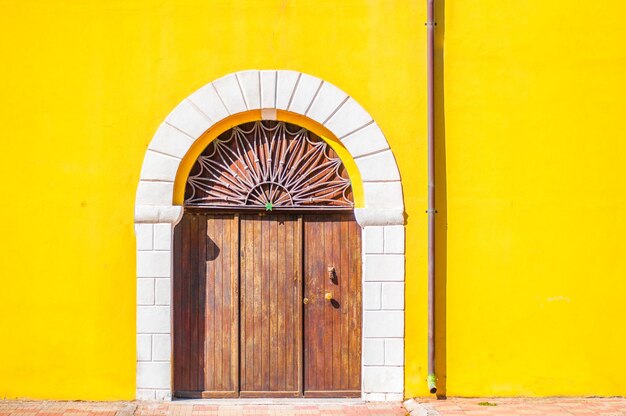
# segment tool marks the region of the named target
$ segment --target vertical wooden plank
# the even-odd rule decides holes
[[[247,280],[246,276],[247,270],[247,255],[245,246],[246,244],[247,224],[244,220],[242,215],[238,215],[239,231],[238,249],[239,255],[239,319],[240,323],[239,330],[239,376],[238,378],[239,390],[245,389],[248,366],[246,356],[246,340],[248,336],[247,315],[245,307],[248,294]]]
[[[245,390],[248,367],[246,356],[246,340],[248,336],[246,323],[247,317],[245,306],[248,293],[247,290],[247,281],[246,277],[247,269],[247,255],[245,247],[246,243],[247,225],[242,215],[238,215],[239,233],[238,243],[239,263],[239,335],[239,365],[238,390]]]
[[[302,251],[303,255],[303,286],[304,296],[309,302],[302,307],[303,323],[303,360],[304,366],[303,371],[304,375],[303,379],[304,391],[311,390],[313,383],[313,373],[315,366],[314,356],[311,350],[313,346],[313,340],[312,336],[313,328],[309,328],[309,317],[311,313],[311,308],[313,307],[311,295],[314,288],[310,280],[311,270],[311,264],[308,253],[314,249],[312,245],[311,230],[313,223],[307,215],[303,220],[303,247]]]
[[[181,352],[179,356],[181,365],[180,372],[180,390],[189,390],[187,371],[188,373],[190,356],[189,343],[186,342],[189,332],[186,320],[187,311],[184,305],[187,294],[187,288],[189,285],[189,277],[191,273],[191,267],[189,259],[190,251],[189,231],[190,229],[190,215],[183,216],[182,231],[182,249],[181,253],[182,259],[182,269],[180,279],[181,284],[178,298],[180,299],[179,305],[181,305],[179,312],[178,332],[180,337]]]
[[[233,245],[237,245],[237,241],[232,239],[232,230],[234,226],[234,216],[225,216],[222,227],[223,237],[224,241],[223,246],[223,250],[224,254],[222,263],[224,278],[222,284],[222,301],[224,305],[236,305],[232,297],[233,275],[234,269],[232,266],[232,256]],[[229,307],[222,313],[222,331],[223,335],[222,352],[223,361],[221,378],[224,385],[224,390],[231,390],[233,387],[233,381],[231,378],[232,361],[231,356],[231,329],[233,325],[233,308]]]
[[[294,228],[295,235],[294,240],[295,244],[293,246],[295,249],[293,254],[295,266],[294,267],[296,274],[295,297],[293,304],[295,306],[295,318],[296,322],[295,331],[296,357],[295,362],[298,369],[293,373],[297,373],[297,386],[299,395],[304,395],[304,380],[303,373],[304,369],[303,356],[304,358],[303,349],[304,338],[303,329],[303,306],[302,302],[303,294],[303,255],[304,251],[303,226],[303,219],[301,214],[297,219],[297,224]]]
[[[320,284],[319,278],[322,268],[324,244],[323,225],[319,222],[319,218],[317,215],[314,219],[314,225],[315,233],[313,237],[315,245],[311,247],[315,247],[314,252],[317,253],[312,264],[311,276],[308,277],[311,282],[311,287],[315,289],[312,294],[314,301],[312,302],[313,306],[311,309],[313,313],[310,318],[310,325],[314,331],[313,348],[313,356],[315,361],[314,382],[312,386],[312,390],[319,390],[323,385],[323,334],[324,315],[323,302],[323,288]]]
[[[334,299],[338,302],[338,306],[331,304],[329,309],[332,314],[332,339],[331,352],[333,365],[332,368],[332,385],[339,389],[341,385],[341,352],[342,348],[341,341],[341,312],[348,295],[341,293],[340,286],[340,279],[342,279],[345,272],[341,267],[340,259],[341,249],[341,225],[343,221],[339,219],[330,222],[332,230],[331,235],[331,258],[328,265],[335,268],[335,280],[331,281],[329,273],[326,279],[333,295]]]
[[[323,228],[323,235],[324,247],[322,265],[322,269],[317,277],[321,282],[323,290],[321,302],[324,313],[323,350],[323,360],[324,364],[323,381],[324,390],[332,385],[333,365],[333,356],[332,352],[333,342],[333,321],[334,309],[329,301],[322,297],[327,293],[332,293],[332,284],[328,278],[327,268],[331,265],[332,253],[333,222],[325,218],[322,220]]]
[[[183,229],[187,221],[188,216],[184,216],[174,229],[174,247],[173,302],[173,336],[174,340],[173,345],[173,362],[174,374],[173,387],[174,391],[182,390],[183,386],[183,381],[182,376],[184,369],[183,359],[184,355],[182,329],[183,331],[182,316],[181,317],[182,309],[182,295],[181,291],[183,286],[183,260],[184,256],[183,235]]]
[[[216,308],[214,293],[215,277],[215,261],[217,245],[214,240],[215,236],[215,221],[213,216],[208,215],[204,218],[207,223],[205,237],[203,243],[206,246],[205,271],[204,277],[205,281],[205,318],[204,324],[206,333],[204,350],[205,358],[205,390],[210,391],[215,391],[216,389],[214,374],[215,365],[214,344],[217,335],[214,328],[215,307]]]
[[[232,245],[231,250],[232,278],[231,280],[232,284],[231,293],[232,299],[231,304],[233,305],[232,309],[231,344],[231,376],[233,391],[239,392],[240,388],[240,348],[239,337],[240,315],[239,301],[240,279],[240,259],[239,255],[240,227],[239,215],[236,213],[233,219],[233,224],[231,236]]]
[[[318,256],[316,256],[315,266],[315,271],[312,277],[315,280],[317,289],[316,298],[316,308],[319,314],[317,338],[317,367],[316,390],[323,390],[325,387],[325,351],[326,333],[325,329],[327,324],[326,317],[325,298],[324,300],[325,288],[324,281],[322,275],[325,274],[325,251],[326,239],[324,222],[322,216],[317,216],[316,220],[318,225],[320,245],[320,251]]]
[[[306,277],[305,286],[309,302],[305,307],[305,338],[307,353],[308,385],[305,389],[313,391],[321,389],[324,384],[324,348],[325,306],[323,277],[324,273],[324,260],[325,244],[324,225],[321,217],[317,215],[307,216],[305,227],[306,244],[304,249],[306,254],[305,262],[306,268]]]
[[[230,218],[222,217],[222,238],[223,242],[222,249],[223,252],[221,265],[222,267],[221,298],[224,309],[222,314],[221,327],[222,340],[221,347],[222,367],[220,376],[224,391],[232,389],[232,382],[230,377],[231,365],[230,354],[231,350],[230,346],[231,340],[230,336],[232,321],[232,309],[227,306],[231,305],[231,278],[232,274],[231,259],[231,249],[233,242],[231,239],[231,234],[232,222]]]
[[[284,388],[287,391],[293,391],[298,389],[297,381],[296,356],[296,345],[292,340],[296,337],[294,325],[298,325],[294,316],[301,304],[295,291],[298,282],[297,269],[296,264],[297,260],[294,256],[294,251],[299,249],[296,245],[295,235],[296,231],[295,222],[291,220],[285,220],[284,253],[283,259],[285,267],[285,280],[283,286],[283,312],[282,320],[284,329],[280,332],[285,334],[282,341],[284,352],[284,375],[285,379]]]
[[[197,373],[201,370],[197,367],[198,341],[198,329],[195,324],[198,307],[198,298],[197,294],[199,277],[198,279],[198,214],[191,215],[190,240],[190,264],[191,268],[190,277],[190,283],[187,288],[187,298],[190,306],[187,310],[186,317],[186,324],[189,329],[190,361],[188,371],[187,384],[190,390],[198,390],[194,382],[197,378]]]
[[[204,214],[199,215],[198,256],[198,266],[199,268],[197,276],[198,280],[198,289],[197,293],[198,301],[198,309],[195,326],[197,326],[199,332],[198,359],[198,371],[197,375],[198,383],[198,390],[205,390],[205,385],[206,369],[205,365],[206,353],[206,337],[207,335],[205,322],[206,310],[206,290],[207,276],[206,272],[207,264],[207,246],[206,242],[207,236],[207,228],[208,216]]]
[[[261,249],[260,256],[262,261],[261,284],[261,294],[262,298],[261,303],[262,307],[261,318],[261,347],[262,351],[261,366],[262,370],[261,387],[262,391],[270,391],[269,382],[270,370],[269,366],[270,348],[269,338],[270,336],[270,282],[272,277],[270,274],[270,252],[272,244],[268,237],[270,234],[270,222],[268,216],[262,216],[261,241]]]
[[[268,223],[266,240],[268,248],[265,253],[268,258],[268,281],[266,285],[269,289],[268,298],[268,306],[269,310],[268,323],[268,380],[267,391],[278,391],[277,370],[277,338],[278,334],[277,327],[277,286],[280,282],[279,281],[277,265],[277,247],[278,243],[277,234],[279,216],[275,216],[271,221],[268,217]]]
[[[245,275],[246,287],[246,295],[244,307],[246,315],[246,337],[245,341],[246,345],[246,383],[242,390],[254,390],[254,378],[255,374],[254,363],[254,350],[255,328],[254,312],[255,304],[255,282],[254,278],[255,274],[254,266],[254,231],[255,223],[251,221],[249,216],[244,216],[246,227],[246,240],[244,245],[246,256],[246,271]]]
[[[181,376],[181,390],[189,390],[190,388],[187,382],[191,354],[189,350],[189,344],[186,339],[189,335],[189,329],[187,325],[186,318],[187,311],[184,305],[187,294],[187,289],[190,284],[191,268],[189,256],[190,256],[190,241],[189,237],[190,231],[191,216],[188,215],[184,218],[185,222],[183,228],[183,246],[182,255],[184,256],[183,261],[180,296],[181,302],[180,316],[181,342],[182,347],[181,356],[182,367]]]
[[[287,391],[287,382],[285,370],[285,364],[286,360],[285,351],[285,343],[288,337],[284,323],[285,315],[285,305],[289,302],[285,294],[286,288],[294,281],[292,277],[288,278],[287,275],[286,259],[288,254],[287,249],[292,250],[291,248],[287,248],[285,244],[287,229],[289,223],[284,215],[277,216],[276,233],[277,252],[276,265],[278,276],[275,295],[276,311],[276,332],[273,339],[275,347],[275,382],[273,388],[277,390]]]
[[[215,391],[223,391],[224,387],[222,378],[223,372],[222,340],[224,332],[222,327],[223,317],[223,305],[222,290],[224,278],[223,264],[224,258],[224,244],[223,221],[222,216],[216,216],[214,221],[215,227],[215,233],[213,238],[217,246],[215,250],[220,252],[215,260],[214,290],[215,308],[215,313],[213,323],[213,329],[215,333],[215,339],[213,352],[214,356],[214,367],[213,374],[215,382]]]
[[[342,302],[340,327],[341,327],[340,335],[341,343],[341,366],[342,370],[339,384],[341,389],[345,390],[349,389],[349,375],[347,369],[349,369],[349,356],[350,352],[349,339],[349,311],[352,306],[353,299],[349,289],[349,281],[352,271],[349,266],[349,232],[348,234],[349,221],[341,221],[341,226],[340,234],[341,238],[340,247],[340,267],[341,273],[339,277],[339,281],[341,290],[341,298]]]
[[[262,285],[262,256],[257,256],[257,252],[262,252],[261,234],[262,232],[262,220],[254,221],[254,238],[253,242],[254,252],[254,293],[253,306],[254,328],[253,360],[254,370],[254,382],[252,390],[259,391],[262,387],[262,335],[262,313],[263,300],[261,287]]]
[[[191,254],[191,223],[192,215],[189,215],[185,224],[183,242],[184,263],[183,272],[183,285],[181,289],[181,304],[182,308],[181,312],[182,340],[184,347],[183,358],[183,369],[182,373],[183,383],[182,390],[190,390],[193,388],[189,384],[189,373],[192,361],[192,356],[191,343],[187,340],[191,335],[187,317],[189,313],[188,307],[184,306],[187,302],[186,299],[189,295],[189,288],[191,284],[192,273]]]

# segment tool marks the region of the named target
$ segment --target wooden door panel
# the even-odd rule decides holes
[[[304,261],[305,297],[308,301],[304,308],[304,395],[308,397],[360,397],[361,339],[361,252],[360,228],[356,223],[352,214],[339,215],[307,215],[304,219]],[[332,295],[331,301],[324,298],[327,293]],[[330,273],[329,268],[333,268],[334,272]]]
[[[238,364],[238,332],[239,312],[238,301],[239,297],[238,290],[238,250],[238,217],[230,215],[216,215],[205,221],[207,238],[206,251],[206,305],[205,328],[206,335],[205,348],[205,392],[223,393],[224,396],[236,395],[238,388]],[[204,394],[205,398],[210,395]]]
[[[240,334],[241,354],[241,397],[260,397],[297,396],[301,394],[301,346],[302,342],[301,325],[301,222],[296,216],[278,214],[266,215],[240,215],[240,232],[241,330]]]
[[[187,211],[174,231],[174,323],[173,327],[174,347],[174,395],[180,397],[236,397],[238,389],[238,222],[235,215],[218,215]]]
[[[173,335],[174,393],[179,396],[186,397],[199,396],[203,389],[203,352],[201,347],[204,336],[203,332],[204,328],[198,318],[203,317],[204,309],[200,297],[202,281],[200,277],[198,267],[199,233],[197,216],[185,214],[174,230],[174,244],[175,248],[173,288]]]

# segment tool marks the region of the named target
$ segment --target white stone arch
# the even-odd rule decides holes
[[[135,208],[135,226],[137,241],[137,399],[169,399],[171,395],[171,318],[172,228],[182,216],[183,207],[172,204],[175,179],[180,162],[196,140],[214,124],[232,115],[252,110],[260,110],[264,119],[276,118],[276,110],[286,110],[309,118],[323,125],[341,141],[355,161],[363,182],[364,207],[355,209],[356,220],[363,229],[363,306],[362,397],[367,400],[402,400],[404,384],[404,305],[405,249],[404,206],[399,171],[391,149],[381,130],[366,110],[347,94],[332,84],[307,74],[286,70],[248,70],[227,75],[204,86],[182,101],[165,119],[150,142],[142,167]]]

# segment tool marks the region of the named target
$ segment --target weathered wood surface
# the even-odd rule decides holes
[[[174,232],[173,354],[174,394],[179,397],[349,397],[360,396],[361,342],[361,252],[360,230],[352,214],[297,214],[275,213],[217,214],[201,210],[188,210]],[[332,300],[324,299],[327,292],[332,294]]]
[[[361,340],[361,250],[360,229],[354,220],[352,213],[339,215],[309,215],[304,217],[304,253],[305,297],[310,300],[304,308],[304,394],[308,397],[343,397],[360,396]],[[330,300],[326,298],[327,294],[333,296]]]

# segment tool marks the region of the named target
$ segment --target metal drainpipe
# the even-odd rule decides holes
[[[435,315],[435,225],[435,168],[434,145],[434,57],[435,40],[434,0],[427,0],[427,79],[428,135],[427,139],[428,145],[428,256],[428,375],[427,379],[429,392],[433,394],[437,392],[435,370],[435,340],[434,335]]]

